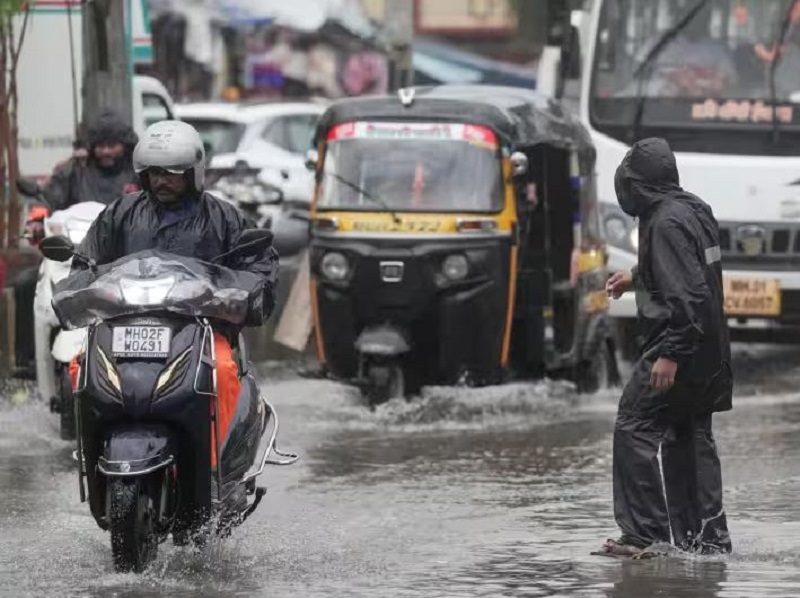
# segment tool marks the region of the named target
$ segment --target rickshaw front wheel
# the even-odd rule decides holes
[[[375,406],[396,398],[404,398],[406,393],[406,383],[405,374],[401,365],[397,363],[392,364],[378,365],[370,366],[367,373],[367,383],[365,388],[363,388],[363,394],[371,406]]]

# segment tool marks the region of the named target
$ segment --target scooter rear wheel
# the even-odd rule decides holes
[[[118,478],[109,480],[109,517],[112,553],[116,572],[142,572],[156,557],[158,544],[154,527],[155,509],[147,490],[146,480],[138,477],[130,479]]]

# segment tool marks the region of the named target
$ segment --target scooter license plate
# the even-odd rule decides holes
[[[112,350],[114,357],[131,358],[168,358],[171,344],[171,329],[167,327],[145,326],[124,326],[113,328]]]

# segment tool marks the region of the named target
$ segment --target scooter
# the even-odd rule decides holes
[[[44,238],[41,252],[52,261],[80,260],[88,267],[58,284],[53,301],[55,312],[65,329],[88,328],[88,341],[81,357],[76,389],[77,460],[81,501],[88,501],[97,525],[110,533],[113,558],[116,570],[141,572],[156,556],[158,546],[171,535],[175,544],[204,543],[211,533],[224,537],[253,513],[267,490],[255,484],[267,465],[292,465],[299,456],[277,450],[278,419],[274,408],[260,395],[241,334],[236,349],[241,390],[227,433],[220,428],[220,402],[217,390],[215,331],[233,332],[263,323],[263,278],[257,275],[155,250],[139,252],[102,266],[76,253],[73,243],[63,235]],[[271,231],[251,228],[243,233],[236,247],[217,261],[236,253],[246,256],[272,242]]]
[[[69,275],[72,261],[58,262],[44,258],[40,266],[33,307],[34,317],[34,335],[37,385],[42,396],[48,398],[51,412],[60,414],[60,435],[62,439],[71,440],[75,439],[75,417],[72,385],[69,376],[69,364],[80,351],[86,339],[86,329],[66,330],[61,328],[52,306],[53,287]],[[98,202],[82,202],[63,210],[54,211],[43,219],[44,238],[56,235],[67,235],[73,243],[79,244],[98,215],[106,206]],[[20,181],[20,191],[44,203],[41,189],[32,181]]]
[[[209,179],[209,191],[234,204],[259,228],[272,229],[275,215],[280,212],[280,205],[284,198],[283,193],[277,185],[261,178],[259,169],[250,167],[246,161],[238,160],[232,168],[224,169],[214,169],[206,172]]]

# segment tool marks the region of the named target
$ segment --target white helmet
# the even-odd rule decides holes
[[[205,174],[205,153],[203,141],[195,128],[185,122],[173,120],[166,120],[155,123],[148,127],[134,149],[133,158],[133,164],[135,172],[140,175],[149,168],[154,167],[161,168],[172,173],[181,174],[193,169],[195,190],[199,192],[203,190]]]

